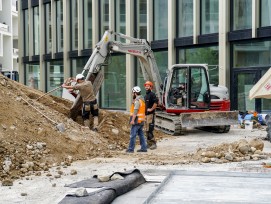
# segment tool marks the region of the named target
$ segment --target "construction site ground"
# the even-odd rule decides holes
[[[128,123],[128,114],[124,112],[101,110],[99,118],[100,124],[98,133],[82,128],[80,120],[74,121],[69,118],[69,109],[73,103],[60,98],[47,95],[37,100],[44,93],[10,80],[0,75],[0,160],[1,164],[0,179],[2,184],[0,194],[0,203],[58,203],[69,190],[65,185],[98,175],[108,175],[114,172],[130,170],[137,168],[146,176],[156,175],[166,176],[170,170],[205,171],[211,172],[216,171],[253,172],[269,172],[269,168],[264,168],[263,162],[268,163],[270,159],[271,149],[271,143],[262,139],[266,137],[265,128],[249,130],[232,127],[229,133],[223,134],[212,133],[194,129],[189,129],[184,136],[171,136],[155,130],[158,148],[154,150],[150,150],[146,153],[137,153],[129,154],[125,152],[129,142],[129,135],[130,127]],[[263,149],[259,148],[257,153],[245,152],[239,153],[240,144],[246,141],[248,145],[253,138],[264,144]],[[232,158],[227,157],[227,153],[234,154]],[[207,156],[211,152],[217,156]]]

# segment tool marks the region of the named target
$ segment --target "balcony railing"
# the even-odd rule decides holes
[[[3,31],[8,32],[8,25],[1,23],[0,24],[0,30]],[[0,1],[1,1],[2,0],[0,0]]]

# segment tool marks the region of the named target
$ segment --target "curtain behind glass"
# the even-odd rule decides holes
[[[168,1],[166,0],[156,0],[152,3],[154,3],[154,40],[163,40],[168,38]]]
[[[29,56],[29,22],[28,13],[29,13],[27,9],[25,10],[23,10],[24,24],[24,56]]]
[[[233,0],[234,4],[233,8],[234,10],[233,23],[233,30],[251,29],[252,27],[252,0]]]
[[[45,40],[46,54],[48,54],[52,52],[52,32],[51,28],[52,30],[51,14],[51,3],[47,3],[46,5],[45,3]]]
[[[218,0],[202,0],[201,3],[201,34],[207,34],[214,33],[218,33],[218,5]]]
[[[39,28],[40,30],[39,25],[39,7],[37,6],[38,7],[34,7],[33,12],[33,25],[34,23],[33,27],[34,31],[33,30],[34,34],[33,36],[34,38],[34,55],[39,55],[40,51],[40,41]]]
[[[136,6],[136,14],[137,18],[135,24],[137,26],[136,31],[136,37],[139,38],[143,39],[147,39],[147,0],[137,0]]]
[[[100,0],[100,27],[101,31],[100,29],[101,34],[100,38],[102,37],[105,31],[105,30],[109,30],[109,0]]]
[[[70,18],[71,26],[71,50],[77,50],[78,48],[78,5],[77,1],[73,0],[71,0],[71,14],[70,16],[71,20]]]
[[[269,0],[261,0],[261,27],[270,26],[271,26],[271,1]]]
[[[182,37],[193,36],[193,1],[189,0],[178,0],[178,7],[177,11],[178,21],[178,31],[177,35],[178,37]]]
[[[57,36],[56,34],[57,39],[56,44],[57,42],[57,48],[56,46],[57,52],[63,52],[63,36],[64,38],[63,33],[63,0],[60,0],[56,2],[56,30]]]
[[[92,48],[92,0],[84,0],[83,4],[84,20],[84,28],[83,26],[84,32],[83,30],[84,36],[84,49],[88,49]]]
[[[39,89],[40,87],[40,68],[39,64],[26,64],[25,66],[26,68],[25,70],[26,74],[25,72],[26,80],[26,84],[27,86],[35,89]]]

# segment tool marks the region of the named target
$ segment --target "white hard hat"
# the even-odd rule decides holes
[[[82,74],[77,74],[76,77],[76,81],[78,81],[80,79],[84,79],[84,75]]]
[[[135,86],[134,88],[133,86],[132,92],[135,93],[136,92],[137,93],[141,92],[141,88],[139,86]]]

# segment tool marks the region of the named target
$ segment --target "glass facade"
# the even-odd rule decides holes
[[[219,1],[217,0],[202,0],[201,3],[201,34],[207,34],[214,33],[218,33],[218,17],[219,17],[218,13],[219,5]]]
[[[211,46],[209,47],[196,48],[180,49],[178,51],[178,63],[183,64],[208,64],[209,66],[209,79],[210,83],[214,84],[218,84],[218,75],[219,71],[218,67],[219,63],[218,61],[219,57],[218,46]]]
[[[72,65],[72,75],[70,75],[75,77],[78,73],[82,73],[83,70],[85,65],[87,62],[89,58],[87,57],[82,57],[84,58],[79,58],[71,59]]]
[[[71,49],[73,50],[77,50],[78,48],[78,5],[77,1],[72,0],[70,1],[71,7],[71,13],[70,18],[71,24],[70,22],[71,28],[71,36],[70,34],[71,40]]]
[[[29,56],[29,13],[28,9],[24,10],[23,10],[24,26],[24,56]]]
[[[112,56],[111,60],[113,61],[108,65],[109,66],[104,67],[104,82],[101,88],[101,95],[100,99],[101,107],[106,108],[126,109],[126,57],[125,55],[120,55],[116,56]],[[127,97],[131,97],[132,96],[127,96]]]
[[[33,10],[33,33],[34,31],[33,36],[34,40],[33,47],[34,45],[33,51],[34,49],[34,55],[39,55],[40,51],[40,37],[39,32],[40,34],[39,29],[40,29],[39,26],[39,7],[34,7]]]
[[[84,23],[83,32],[84,49],[91,49],[92,47],[92,0],[83,0],[83,9],[84,15],[83,19]]]
[[[117,33],[121,33],[125,34],[126,32],[126,24],[125,26],[126,21],[126,17],[125,4],[125,0],[116,0],[116,21],[115,19],[116,25],[116,31]],[[117,41],[120,41],[124,42],[127,40],[117,37]]]
[[[46,4],[45,5],[45,53],[48,54],[52,52],[52,29],[51,12],[51,5],[52,4],[48,3]]]
[[[271,40],[266,41],[258,42],[253,41],[242,43],[234,43],[233,46],[233,66],[236,68],[243,68],[259,66],[270,66],[271,64]]]
[[[100,15],[101,13],[100,18],[100,37],[102,37],[105,31],[105,30],[109,30],[109,0],[101,0],[99,1],[100,3]]]
[[[153,2],[154,6],[154,40],[164,40],[168,38],[168,1],[166,0],[156,0]]]
[[[26,64],[25,67],[26,86],[36,89],[39,89],[40,87],[40,65],[38,64]]]
[[[136,3],[136,20],[135,24],[136,28],[136,37],[139,38],[143,39],[147,39],[147,0],[137,0]]]
[[[53,60],[55,61],[46,62],[46,82],[47,82],[46,86],[46,90],[47,92],[57,87],[62,85],[64,81],[64,76],[63,78],[64,70],[63,61],[61,60]],[[62,89],[58,89],[52,93],[52,95],[60,97],[62,96]]]
[[[233,30],[251,29],[252,27],[252,0],[234,0],[233,3]]]
[[[178,26],[177,33],[177,37],[182,37],[193,36],[193,1],[189,0],[177,0],[177,5],[178,3],[177,10]]]
[[[63,40],[63,33],[64,35],[63,30],[63,0],[58,0],[56,3],[56,34],[57,32],[56,45],[57,45],[56,48],[57,52],[63,52],[63,45],[64,47]]]
[[[168,51],[166,50],[162,50],[164,51],[154,51],[154,54],[156,61],[159,71],[162,81],[164,80],[167,75],[168,65]]]
[[[261,27],[270,26],[271,26],[271,1],[269,0],[261,0],[261,17],[260,15],[261,23]]]

